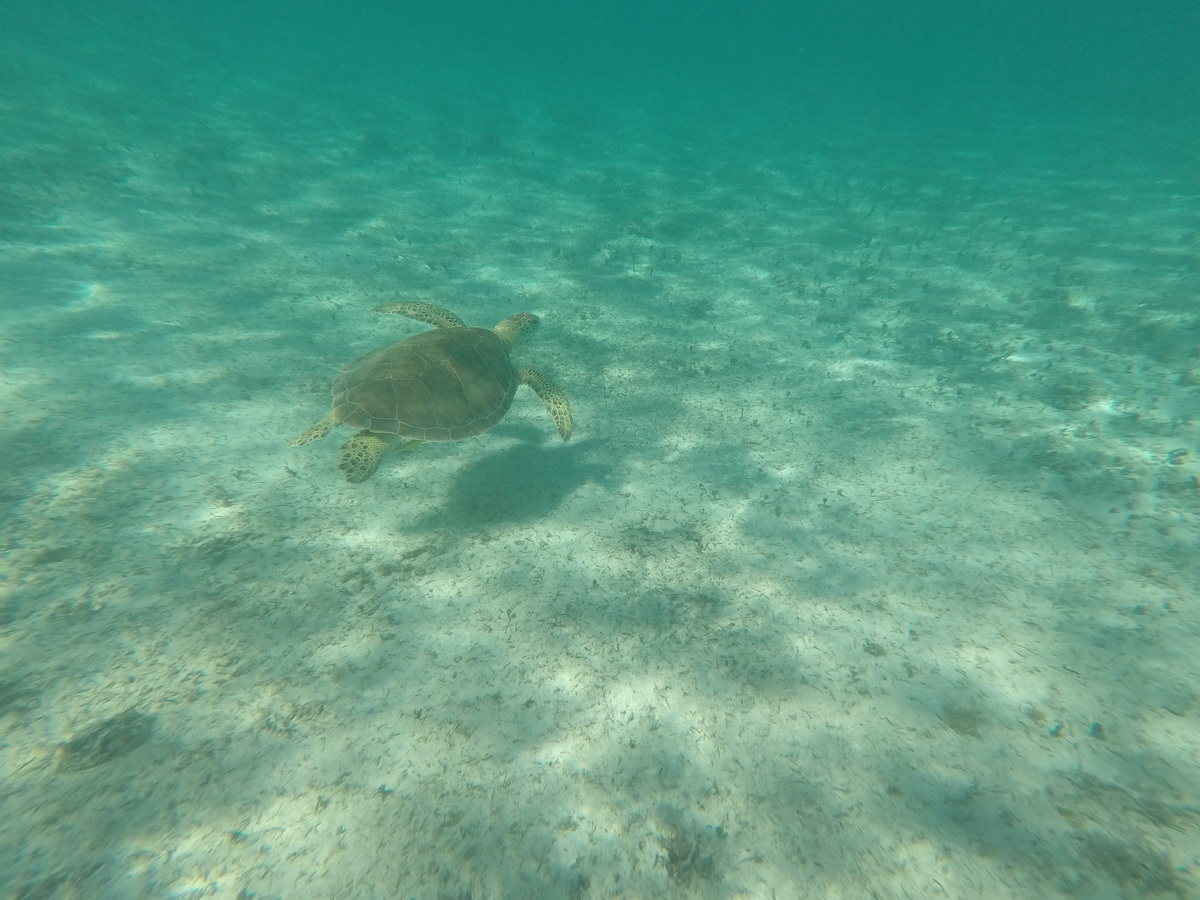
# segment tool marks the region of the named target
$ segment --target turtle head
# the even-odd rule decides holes
[[[539,318],[534,314],[527,312],[522,312],[506,318],[493,329],[510,350],[514,348],[535,331],[539,324]]]

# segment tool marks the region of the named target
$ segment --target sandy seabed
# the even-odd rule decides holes
[[[402,124],[319,97],[286,107],[267,85],[194,83],[183,102],[156,103],[66,71],[2,98],[4,164],[11,177],[0,242],[4,318],[0,506],[0,885],[6,898],[1081,897],[1196,896],[1200,830],[1200,489],[1200,251],[1187,137],[1165,132],[1141,145],[1117,122],[1068,143],[1052,129],[998,126],[979,132],[831,123],[774,139],[655,111],[556,106],[412,108]],[[551,374],[572,396],[577,434],[563,445],[535,397],[524,391],[503,423],[479,439],[391,456],[369,483],[347,486],[336,467],[338,437],[294,449],[287,442],[327,409],[329,380],[345,360],[424,327],[370,310],[397,298],[431,300],[482,326],[529,308],[544,324],[518,356]]]

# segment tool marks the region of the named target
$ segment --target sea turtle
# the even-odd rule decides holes
[[[323,438],[339,423],[361,429],[341,446],[339,467],[353,484],[367,480],[397,437],[405,439],[397,448],[414,448],[422,442],[458,440],[480,434],[497,424],[509,409],[519,383],[530,387],[545,405],[564,441],[571,437],[572,417],[569,402],[560,388],[536,370],[512,365],[509,352],[539,325],[538,317],[525,311],[509,317],[491,329],[467,327],[457,314],[424,302],[395,302],[376,307],[375,312],[403,315],[437,327],[358,357],[342,368],[332,383],[332,410],[291,442],[293,447]]]

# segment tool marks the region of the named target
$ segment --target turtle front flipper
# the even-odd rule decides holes
[[[536,370],[529,368],[518,368],[517,373],[521,383],[532,389],[543,403],[551,416],[561,437],[565,441],[571,437],[573,426],[572,414],[569,402],[564,392],[554,383]]]
[[[428,303],[414,301],[385,304],[375,307],[374,311],[378,313],[403,315],[441,328],[458,327],[465,327],[465,323],[455,314],[447,310]]]
[[[323,438],[335,427],[339,424],[339,419],[333,411],[309,427],[292,442],[290,446],[299,446]]]
[[[353,436],[342,445],[340,452],[339,467],[349,482],[360,483],[368,479],[375,473],[383,456],[390,449],[403,450],[418,449],[423,442],[416,440],[403,440],[398,443],[396,435],[375,433],[368,430],[363,430]]]

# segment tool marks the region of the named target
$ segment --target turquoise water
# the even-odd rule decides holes
[[[440,6],[11,4],[0,15],[0,896],[14,898],[1193,897],[1200,853],[1200,424],[1200,13],[1186,4],[849,4],[835,11],[753,4]],[[337,465],[349,428],[300,447],[289,442],[330,410],[330,384],[345,362],[430,327],[373,307],[409,300],[436,304],[485,329],[524,309],[542,322],[513,358],[563,387],[575,419],[569,442],[528,389],[486,435],[385,456],[371,479],[348,485]]]

